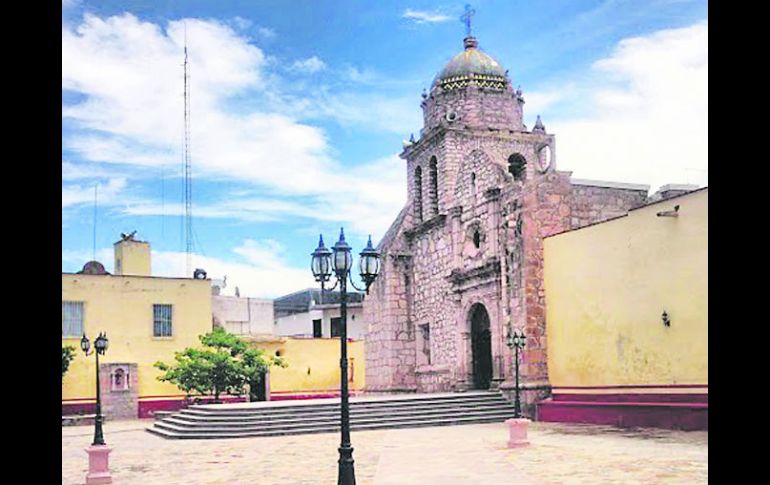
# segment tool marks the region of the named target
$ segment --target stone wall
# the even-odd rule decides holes
[[[138,367],[136,363],[100,363],[100,387],[102,403],[102,413],[106,419],[132,419],[138,417]],[[116,383],[115,376],[118,370],[122,371],[124,376],[128,377],[127,386],[125,380]]]
[[[427,98],[423,100],[422,104],[424,120],[424,132],[439,127],[448,127],[485,129],[489,128],[523,130],[522,117],[522,110],[523,100],[519,98],[508,83],[504,90],[488,88],[471,85],[464,89],[444,90],[440,87],[435,87]]]
[[[416,391],[415,366],[415,331],[411,313],[412,259],[403,236],[404,226],[411,221],[411,206],[407,206],[401,212],[378,246],[381,253],[381,267],[380,274],[370,288],[369,294],[364,300],[363,315],[367,323],[366,336],[366,389],[371,392],[412,392]]]
[[[572,180],[573,186],[572,190],[571,205],[572,212],[570,228],[574,229],[616,217],[623,216],[630,210],[646,203],[649,186],[645,185],[580,180]]]

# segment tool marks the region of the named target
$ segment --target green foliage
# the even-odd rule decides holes
[[[154,366],[164,372],[157,380],[174,383],[189,395],[195,393],[202,395],[214,394],[215,400],[219,400],[220,393],[239,395],[244,393],[247,385],[253,394],[259,381],[271,365],[286,366],[282,359],[265,357],[263,350],[251,347],[248,343],[218,327],[209,333],[199,337],[204,349],[188,348],[175,354],[176,365],[169,365],[158,361]]]
[[[75,351],[74,347],[68,345],[63,347],[62,348],[62,380],[68,369],[71,362],[74,358],[74,353]]]

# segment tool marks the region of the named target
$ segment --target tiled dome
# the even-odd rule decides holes
[[[477,48],[478,42],[474,37],[466,37],[464,40],[465,50],[453,57],[440,73],[436,77],[433,82],[433,86],[440,86],[447,90],[463,88],[471,81],[475,81],[479,86],[500,89],[505,89],[506,75],[505,71],[497,61]]]

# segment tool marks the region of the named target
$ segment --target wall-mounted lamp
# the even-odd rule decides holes
[[[671,323],[669,316],[665,310],[664,310],[661,316],[661,317],[663,323],[666,327],[670,327]]]
[[[673,210],[665,211],[658,212],[657,215],[659,217],[678,217],[678,211],[680,207],[679,205],[675,205]]]

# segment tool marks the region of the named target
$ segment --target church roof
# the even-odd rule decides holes
[[[433,81],[433,87],[439,85],[445,89],[453,89],[465,87],[470,80],[484,87],[491,87],[499,89],[504,89],[507,77],[506,72],[500,64],[489,55],[478,49],[478,43],[475,37],[465,37],[464,42],[465,49],[451,59]]]

